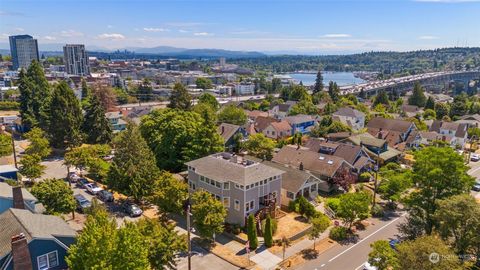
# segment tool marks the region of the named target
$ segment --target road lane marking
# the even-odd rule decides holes
[[[362,263],[361,265],[354,269],[357,270],[358,270],[362,268],[365,264],[366,263]]]
[[[322,264],[321,267],[324,267],[325,265],[326,264]]]
[[[377,233],[390,225],[395,222],[402,217],[406,215],[406,213],[403,213],[401,216],[396,218],[383,226],[375,231],[352,246],[342,252],[338,254],[334,257],[329,260],[328,262],[330,262],[342,255],[369,238],[373,235]]]

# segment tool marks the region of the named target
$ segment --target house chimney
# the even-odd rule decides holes
[[[304,170],[304,166],[302,161],[299,165],[299,170],[303,170],[302,171]]]
[[[12,187],[13,203],[13,208],[21,209],[25,209],[25,207],[23,197],[22,190],[20,186],[14,186],[16,187]]]
[[[20,233],[19,235],[16,235],[11,238],[11,245],[13,261],[13,269],[16,270],[32,270],[32,263],[27,241],[24,234]]]

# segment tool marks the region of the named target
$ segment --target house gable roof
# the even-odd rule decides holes
[[[388,119],[380,117],[375,117],[368,122],[367,127],[370,131],[370,129],[376,130],[375,129],[381,130],[379,129],[393,131],[404,133],[408,131],[413,124],[412,122],[403,120],[395,119]]]
[[[222,123],[217,129],[217,133],[221,135],[224,140],[224,142],[227,142],[230,138],[234,136],[234,135],[240,128],[240,126],[227,123]]]
[[[341,107],[343,108],[339,108],[335,113],[334,111],[333,115],[342,116],[356,118],[366,117],[364,113],[349,107]]]

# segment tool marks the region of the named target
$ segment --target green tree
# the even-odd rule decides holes
[[[313,92],[314,94],[320,92],[322,92],[324,87],[323,80],[322,71],[319,69],[317,73],[315,83]]]
[[[77,98],[65,81],[61,81],[54,89],[49,107],[49,115],[51,120],[48,128],[48,132],[52,146],[58,148],[63,148],[80,145],[81,141],[81,133],[80,129],[83,119],[80,104]]]
[[[115,109],[117,98],[115,92],[111,86],[106,84],[96,83],[92,89],[92,94],[96,96],[97,96],[105,111],[109,111]]]
[[[449,269],[456,270],[463,269],[457,257],[451,249],[440,239],[434,236],[425,236],[415,239],[416,240],[405,241],[397,245],[397,256],[399,261],[399,265],[398,269],[414,269],[437,270]],[[433,262],[429,259],[432,253],[437,253],[439,256],[439,262]]]
[[[244,110],[234,105],[228,105],[221,109],[218,115],[218,121],[222,123],[228,123],[236,125],[244,125],[247,121],[247,116]]]
[[[217,132],[214,122],[210,119],[204,119],[197,113],[189,111],[184,111],[167,109],[155,110],[143,118],[140,128],[143,136],[156,156],[157,163],[159,168],[171,171],[180,171],[184,167],[184,163],[223,150],[223,140]]]
[[[89,98],[91,95],[91,91],[87,84],[85,79],[82,78],[81,85],[81,96],[82,100],[85,99]]]
[[[247,234],[249,243],[249,247],[251,250],[255,250],[258,246],[258,242],[256,226],[255,218],[252,213],[248,216],[247,223]]]
[[[369,246],[373,249],[368,255],[368,261],[370,265],[375,266],[379,270],[398,269],[399,264],[397,256],[395,250],[390,247],[388,241],[384,240],[379,240],[374,242]]]
[[[310,100],[311,102],[311,98],[307,91],[307,90],[304,86],[300,85],[294,85],[289,87],[291,87],[289,94],[288,100],[299,101],[306,100]]]
[[[433,120],[437,119],[436,114],[436,112],[432,109],[425,109],[424,113],[423,114],[423,118],[426,120]]]
[[[406,201],[407,206],[410,208],[408,221],[400,226],[401,231],[411,238],[415,237],[418,232],[423,232],[430,235],[436,223],[434,216],[438,207],[438,201],[451,196],[468,192],[475,180],[467,174],[469,167],[464,164],[463,157],[459,155],[452,149],[448,147],[427,147],[415,153],[415,164],[413,165],[412,178],[417,189],[410,194]],[[417,233],[412,235],[412,231]]]
[[[25,134],[25,138],[29,140],[31,142],[25,150],[25,153],[31,155],[35,154],[39,156],[41,157],[39,158],[44,158],[51,154],[51,150],[50,145],[45,133],[41,128],[35,127]]]
[[[83,120],[82,129],[83,132],[86,136],[86,142],[90,144],[102,144],[109,143],[112,139],[112,127],[108,119],[106,118],[105,113],[106,113],[104,108],[101,104],[99,99],[96,95],[92,95],[89,99],[90,100],[89,104],[85,108],[85,115]]]
[[[0,133],[0,156],[7,156],[12,154],[13,152],[11,137],[11,135],[4,133]]]
[[[331,98],[334,103],[338,101],[340,97],[340,92],[339,88],[336,83],[337,82],[330,81],[329,83],[328,92]]]
[[[50,86],[45,77],[43,69],[41,65],[38,61],[32,61],[32,62],[27,71],[28,72],[21,71],[19,75],[19,80],[18,85],[20,93],[20,115],[22,119],[22,124],[25,126],[26,130],[41,124],[43,126],[48,124],[48,113],[47,113],[50,102],[49,101],[51,94]]]
[[[471,138],[476,135],[477,139],[480,139],[480,128],[476,127],[470,127],[472,128],[468,128],[468,137]]]
[[[43,181],[38,182],[32,187],[31,192],[45,207],[48,214],[66,214],[74,211],[76,206],[75,200],[73,196],[73,192],[67,184],[61,179],[47,179]]]
[[[28,154],[23,156],[19,163],[20,163],[21,167],[19,170],[20,174],[28,178],[32,181],[38,178],[40,178],[43,173],[44,169],[45,171],[45,166],[40,163],[41,159],[39,155],[35,154],[31,154],[31,155]]]
[[[206,93],[204,93],[199,97],[198,102],[200,104],[206,104],[210,106],[214,111],[218,111],[218,110],[220,107],[220,105],[216,98],[212,94]]]
[[[362,220],[368,217],[369,212],[370,198],[366,193],[362,192],[358,192],[356,193],[347,193],[340,196],[340,203],[336,212],[337,217],[341,218],[344,223],[350,228],[356,220]]]
[[[315,242],[317,238],[319,238],[322,233],[325,232],[330,225],[331,224],[330,220],[327,216],[322,213],[318,213],[315,217],[311,219],[312,228],[309,234],[310,238],[312,239],[314,243],[313,248],[315,251]]]
[[[264,235],[264,242],[266,247],[270,247],[273,246],[273,236],[272,225],[272,221],[270,215],[268,214],[266,218],[265,224]]]
[[[186,251],[187,247],[187,241],[186,237],[179,235],[175,230],[175,225],[172,223],[157,221],[159,220],[145,218],[138,221],[137,225],[142,235],[146,238],[146,242],[149,252],[149,257],[150,265],[152,269],[176,269],[176,255],[180,252]]]
[[[434,110],[435,108],[435,102],[432,96],[429,96],[425,104],[425,109],[429,109]]]
[[[202,77],[200,77],[196,79],[196,84],[197,88],[200,88],[204,90],[209,89],[210,89],[214,86],[212,86],[212,81],[208,78]]]
[[[294,115],[303,114],[310,115],[317,114],[318,112],[318,110],[316,106],[309,100],[303,100],[292,106],[291,110],[289,111],[289,115]]]
[[[389,105],[389,101],[388,96],[385,90],[380,90],[376,96],[375,95],[374,101],[372,106],[375,107],[379,104],[382,104],[387,106]]]
[[[224,228],[224,224],[227,213],[225,208],[221,201],[215,199],[211,194],[205,191],[198,191],[192,194],[192,212],[193,222],[199,233],[203,238],[211,238],[214,234],[218,234],[223,232]]]
[[[414,105],[420,107],[424,107],[426,103],[426,97],[424,93],[424,89],[423,88],[419,82],[416,82],[414,85],[413,92],[411,96],[409,97],[408,101],[409,105]]]
[[[445,103],[436,103],[435,106],[435,111],[437,119],[441,119],[445,116],[448,116],[450,113],[450,108],[449,104]]]
[[[124,226],[117,230],[116,235],[115,244],[111,258],[112,262],[111,263],[112,269],[122,269],[137,270],[150,269],[149,256],[149,252],[148,247],[145,243],[145,237],[141,234],[137,225],[128,221]]]
[[[188,197],[188,187],[186,183],[173,177],[170,173],[166,172],[162,172],[157,183],[153,197],[153,201],[158,207],[162,212],[169,213],[181,213],[183,204]]]
[[[305,197],[301,196],[297,198],[296,201],[297,202],[299,207],[298,206],[299,213],[309,219],[315,215],[316,213],[316,211],[314,207]]]
[[[107,183],[110,188],[126,195],[131,196],[137,201],[153,194],[157,180],[159,175],[159,171],[156,165],[155,157],[145,142],[138,129],[134,124],[129,124],[126,129],[118,134],[114,141],[115,149],[115,156],[111,164],[107,177]]]
[[[141,101],[145,102],[149,101],[153,99],[153,88],[152,88],[150,80],[146,79],[145,78],[139,86],[138,85],[137,94],[137,98]]]
[[[180,83],[176,83],[173,88],[171,92],[171,94],[169,100],[168,108],[184,110],[189,110],[192,106],[191,96],[188,92],[184,85]]]
[[[267,160],[271,160],[273,156],[273,151],[275,147],[275,142],[261,133],[256,133],[258,134],[250,135],[248,139],[248,140],[243,143],[243,148],[249,152],[249,154],[255,156],[255,157]]]
[[[400,200],[402,195],[412,186],[412,181],[410,173],[391,173],[387,177],[383,177],[378,188],[379,193],[383,196],[381,197],[388,200],[391,202],[396,202]]]
[[[452,119],[456,116],[462,116],[468,113],[468,107],[467,103],[468,97],[465,93],[461,93],[461,94],[455,96],[454,99],[453,104],[452,102],[450,112],[450,116]]]
[[[478,257],[480,254],[480,237],[478,233],[480,230],[480,208],[474,197],[473,197],[468,194],[462,194],[446,198],[442,200],[438,201],[438,209],[435,215],[438,226],[438,230],[443,239],[453,247],[457,254],[469,255]]]

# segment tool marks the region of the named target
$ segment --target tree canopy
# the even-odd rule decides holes
[[[423,88],[419,82],[416,82],[414,85],[413,92],[411,96],[409,97],[408,101],[409,105],[414,105],[420,107],[424,107],[426,103],[427,99],[424,93],[424,89]],[[431,106],[431,104],[428,105]]]
[[[105,115],[106,112],[99,99],[97,95],[90,96],[88,105],[83,109],[85,109],[85,113],[82,126],[82,130],[85,135],[85,139],[86,143],[93,144],[102,144],[109,143],[112,139],[112,127],[109,121]]]
[[[44,206],[48,214],[65,214],[74,211],[76,204],[75,200],[73,196],[73,192],[69,186],[61,179],[48,179],[38,182],[32,187],[31,192]]]
[[[263,134],[261,133],[256,133],[258,134],[250,135],[248,139],[248,140],[243,143],[243,148],[249,152],[249,154],[254,156],[258,158],[269,160],[272,159],[273,155],[273,151],[275,147],[275,143],[272,139],[268,138]]]
[[[192,106],[191,96],[188,92],[184,85],[180,83],[176,83],[173,88],[171,92],[171,94],[169,100],[168,108],[184,110],[189,110]]]
[[[219,234],[223,232],[224,228],[224,221],[226,217],[227,213],[223,203],[216,199],[209,193],[205,191],[197,191],[192,194],[191,202],[192,200],[192,210],[193,222],[199,233],[203,238],[212,238],[214,234]]]
[[[222,123],[228,123],[236,125],[244,125],[247,121],[247,116],[244,110],[234,105],[228,105],[224,107],[223,107],[218,114],[218,121]]]

